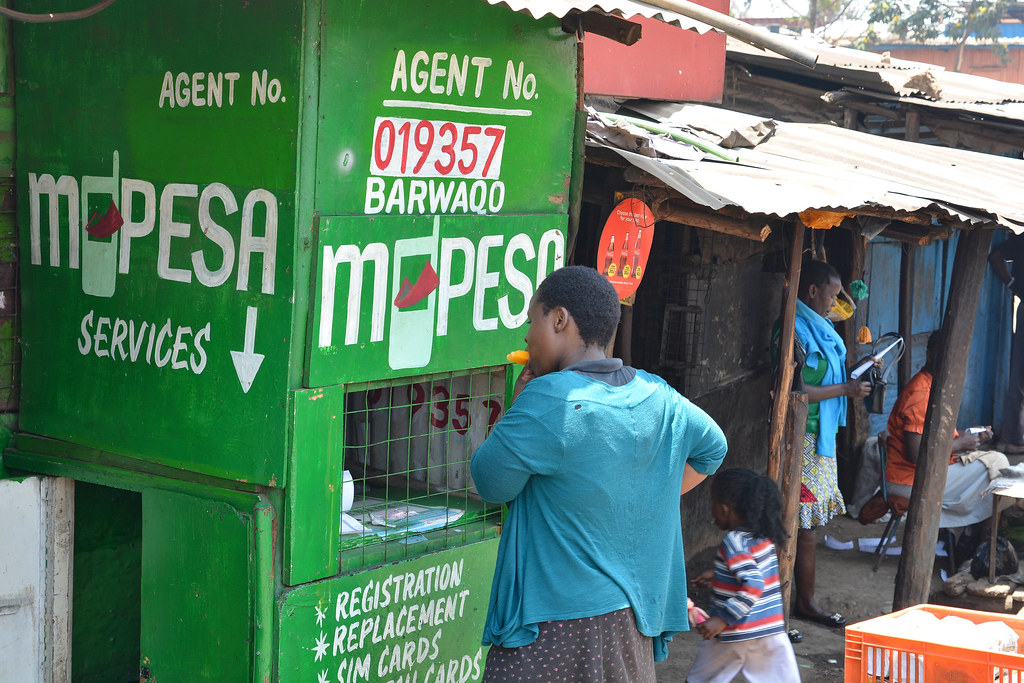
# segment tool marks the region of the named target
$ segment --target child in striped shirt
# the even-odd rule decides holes
[[[696,586],[713,588],[713,598],[708,618],[695,626],[703,637],[696,659],[687,676],[687,683],[728,683],[740,672],[749,683],[788,683],[800,681],[795,657],[785,629],[775,544],[786,537],[781,521],[781,495],[774,481],[745,468],[731,468],[716,474],[711,487],[712,515],[716,525],[727,532],[717,552],[714,571],[703,572],[692,581]]]

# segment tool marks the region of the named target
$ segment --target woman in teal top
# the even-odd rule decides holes
[[[838,484],[835,454],[837,429],[846,423],[847,398],[865,397],[870,391],[870,384],[864,381],[848,379],[845,344],[827,316],[834,305],[841,286],[840,276],[832,266],[822,261],[809,261],[801,269],[794,334],[805,352],[805,363],[801,374],[809,402],[808,418],[803,445],[803,462],[795,570],[796,599],[793,616],[835,627],[843,627],[847,620],[840,614],[823,610],[815,601],[815,567],[816,527],[823,526],[831,519],[847,512]]]
[[[688,630],[686,582],[678,498],[716,470],[727,452],[724,434],[711,418],[654,375],[628,367],[604,354],[619,320],[619,300],[610,283],[593,268],[570,266],[553,272],[541,283],[530,305],[526,342],[531,358],[516,384],[513,404],[470,460],[474,486],[485,501],[511,503],[501,536],[483,640],[489,649],[483,681],[568,681],[588,683],[655,683],[654,662],[667,657],[666,643],[676,632]]]

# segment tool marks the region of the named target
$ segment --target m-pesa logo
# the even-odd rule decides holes
[[[561,229],[548,229],[537,237],[526,233],[442,236],[442,216],[433,216],[430,234],[397,240],[390,244],[374,242],[361,247],[355,244],[323,245],[319,267],[320,306],[316,341],[320,350],[341,350],[384,342],[387,330],[389,367],[394,370],[420,368],[430,364],[435,340],[466,329],[451,319],[453,305],[471,309],[471,331],[482,332],[518,328],[526,321],[528,305],[536,286],[549,272],[564,265],[565,236]],[[363,311],[368,293],[370,310]],[[344,316],[344,328],[334,322]],[[482,223],[497,225],[491,217]]]
[[[80,180],[68,175],[28,173],[31,265],[38,266],[43,264],[43,238],[47,238],[48,266],[81,270],[83,293],[99,297],[111,297],[115,293],[117,276],[131,272],[132,248],[140,243],[152,247],[156,238],[156,277],[169,281],[191,284],[193,278],[205,287],[218,287],[232,280],[237,291],[249,291],[251,276],[263,294],[274,294],[278,222],[278,201],[267,189],[252,189],[240,200],[225,183],[215,182],[202,187],[193,183],[167,183],[158,196],[155,184],[144,180],[120,177],[119,153],[115,150],[112,155],[112,173],[108,176],[82,176]],[[199,205],[194,221],[184,222],[174,219],[175,208]],[[187,253],[185,245],[194,244],[193,229],[202,233],[202,247]],[[251,273],[254,254],[261,263],[255,275]],[[66,243],[67,255],[61,252]]]

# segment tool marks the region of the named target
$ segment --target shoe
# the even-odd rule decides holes
[[[1007,443],[1008,442],[997,441],[994,445],[994,449],[1008,455],[1013,455],[1024,454],[1024,445],[1018,445]]]
[[[792,628],[787,631],[787,635],[791,643],[797,643],[801,642],[805,638],[798,629]]]
[[[793,616],[799,619],[809,621],[833,628],[843,628],[847,623],[847,619],[838,613],[814,615],[794,612]]]

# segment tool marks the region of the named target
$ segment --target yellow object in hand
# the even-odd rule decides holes
[[[521,365],[525,365],[529,360],[529,353],[524,350],[517,350],[509,353],[507,356],[507,361]]]

